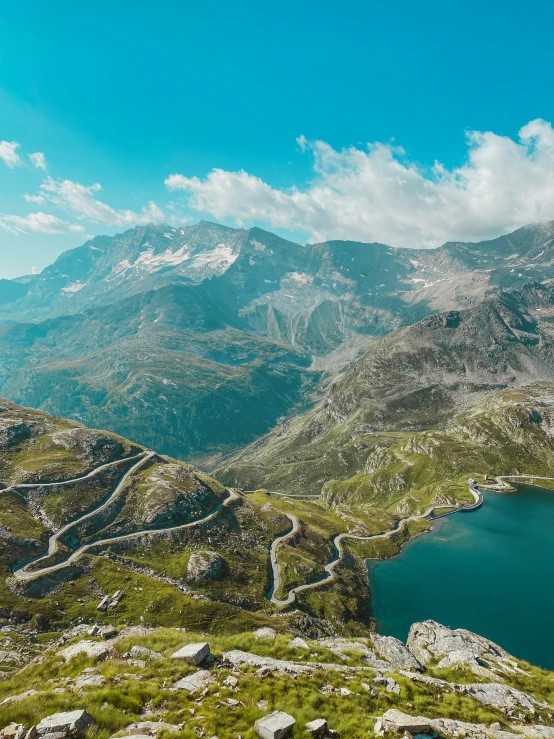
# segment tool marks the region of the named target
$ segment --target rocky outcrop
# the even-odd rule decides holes
[[[471,697],[486,705],[494,707],[500,710],[510,716],[515,714],[516,711],[534,714],[538,708],[548,708],[548,704],[541,704],[532,697],[521,691],[507,685],[498,683],[477,683],[466,685],[455,685],[456,691],[463,694]]]
[[[223,578],[229,569],[226,560],[215,551],[202,550],[204,551],[193,552],[190,556],[187,567],[187,580],[194,582],[205,580],[219,580]]]
[[[87,640],[82,640],[63,649],[58,653],[67,661],[82,653],[99,661],[107,659],[110,655],[113,649],[111,643],[105,642],[98,642]]]
[[[477,675],[490,678],[498,678],[498,671],[513,675],[518,672],[523,673],[516,660],[501,647],[486,638],[464,629],[457,629],[453,630],[434,621],[428,620],[423,622],[413,624],[410,630],[407,642],[407,646],[411,653],[424,665],[435,662],[439,668],[461,664],[465,665]]]
[[[41,720],[36,727],[36,732],[39,737],[51,734],[60,734],[64,736],[76,737],[81,736],[96,723],[90,714],[83,710],[75,710],[73,711],[53,714]]]
[[[422,664],[400,640],[390,636],[384,636],[374,633],[371,638],[376,652],[385,660],[390,663],[392,667],[396,669],[413,670],[423,670]]]

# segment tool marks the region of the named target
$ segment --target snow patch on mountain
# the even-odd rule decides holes
[[[62,292],[69,294],[75,293],[82,289],[82,288],[86,286],[86,283],[82,283],[79,281],[76,282],[71,284],[63,288],[62,287]]]
[[[212,267],[217,266],[224,269],[231,265],[236,261],[238,254],[234,252],[231,246],[220,243],[217,247],[209,251],[200,252],[193,257],[190,262],[190,267],[195,268],[199,268],[208,266]]]

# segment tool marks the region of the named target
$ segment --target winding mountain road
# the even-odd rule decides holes
[[[276,556],[278,546],[295,534],[299,527],[298,519],[291,514],[285,514],[292,523],[292,529],[286,533],[276,538],[272,544],[270,553],[273,576],[273,586],[270,597],[272,603],[279,606],[286,606],[292,604],[296,598],[296,594],[302,591],[318,587],[335,579],[334,569],[343,558],[344,553],[341,542],[346,538],[365,541],[389,538],[394,533],[400,531],[408,522],[417,520],[426,519],[436,510],[442,508],[449,508],[453,506],[431,506],[424,513],[408,517],[400,521],[395,528],[383,533],[369,536],[362,536],[346,533],[342,533],[333,538],[333,544],[336,550],[336,557],[323,567],[325,574],[319,579],[311,583],[306,583],[290,590],[286,597],[282,599],[276,598],[275,594],[279,589],[281,581],[280,566],[277,561]],[[470,491],[474,497],[474,503],[470,506],[456,507],[447,514],[441,515],[449,515],[458,511],[473,510],[481,506],[483,502],[483,496],[476,487],[470,485]]]
[[[514,480],[518,479],[554,481],[554,477],[550,477],[528,474],[519,474],[515,475],[505,475],[495,476],[496,484],[490,484],[484,483],[479,486],[487,490],[508,490],[513,489],[504,481],[509,480]]]
[[[227,488],[228,497],[223,501],[210,513],[198,520],[184,524],[158,529],[149,529],[100,540],[81,546],[66,559],[59,563],[36,570],[29,571],[27,568],[31,565],[35,565],[53,555],[57,548],[59,539],[70,529],[97,514],[109,506],[120,493],[129,477],[149,460],[158,455],[152,451],[146,451],[138,455],[139,460],[125,473],[112,493],[105,502],[88,513],[70,522],[53,534],[49,540],[47,553],[16,570],[12,573],[15,578],[22,580],[34,579],[57,571],[76,561],[89,550],[95,547],[100,547],[150,534],[176,531],[199,525],[212,519],[222,508],[227,506],[239,497],[235,492]],[[88,477],[102,469],[116,463],[109,463],[94,470]],[[41,483],[35,484],[26,484],[25,487],[42,487]],[[84,476],[73,481],[84,480]],[[65,481],[65,485],[72,481]]]
[[[1,492],[6,492],[10,490],[22,488],[23,489],[30,489],[40,487],[54,487],[62,485],[66,485],[80,482],[93,477],[103,470],[110,467],[114,466],[136,459],[143,459],[145,455],[154,456],[157,454],[151,451],[145,451],[133,456],[126,457],[110,462],[102,464],[92,470],[88,473],[84,475],[69,479],[51,482],[27,483],[15,483],[5,488]]]

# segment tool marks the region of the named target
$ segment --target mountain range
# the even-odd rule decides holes
[[[320,400],[336,382],[359,356],[362,368],[373,351],[374,340],[400,329],[403,338],[407,327],[438,313],[467,310],[496,296],[502,305],[529,282],[539,282],[546,288],[554,277],[554,222],[529,226],[495,240],[475,244],[449,243],[435,250],[398,249],[379,244],[334,241],[312,245],[297,244],[257,228],[244,230],[203,222],[191,227],[142,226],[112,237],[97,237],[63,255],[39,274],[0,283],[0,392],[13,400],[116,432],[180,458],[197,459],[234,452]],[[495,387],[512,381],[504,374],[501,381],[488,380]],[[423,339],[425,323],[409,341]]]

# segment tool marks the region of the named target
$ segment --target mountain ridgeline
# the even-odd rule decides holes
[[[382,377],[385,386],[408,381],[411,389],[401,403],[413,402],[404,424],[431,424],[446,416],[465,386],[500,387],[545,376],[548,359],[542,347],[532,347],[532,325],[502,330],[503,312],[518,311],[516,294],[528,283],[540,281],[545,288],[554,277],[554,223],[526,227],[495,240],[476,244],[450,243],[436,250],[395,249],[384,245],[336,241],[312,245],[297,244],[257,228],[243,231],[203,222],[193,227],[142,226],[112,237],[97,237],[62,255],[40,274],[0,283],[0,392],[13,400],[116,432],[180,458],[189,459],[234,452],[277,426],[286,429],[286,419],[309,408],[325,395],[329,415],[342,413],[355,404],[363,372]],[[428,366],[434,378],[433,347],[412,356],[400,351],[392,360],[395,344],[431,341],[439,334],[424,319],[439,313],[447,337],[453,321],[461,320],[458,347],[448,346],[444,360],[455,374],[464,363],[466,372],[459,391],[446,390],[419,370]],[[391,412],[400,420],[402,409],[391,406],[372,410],[362,424],[386,428]],[[455,319],[479,304],[491,316]],[[376,386],[368,392],[381,401],[392,393]],[[523,305],[520,320],[527,321],[528,309]],[[345,370],[350,380],[335,381]],[[543,325],[543,317],[537,312],[533,320]],[[423,320],[411,335],[409,327]],[[359,364],[347,369],[359,355]]]

